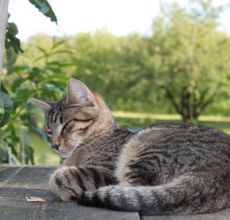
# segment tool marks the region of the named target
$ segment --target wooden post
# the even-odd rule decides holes
[[[3,59],[5,40],[5,36],[6,28],[8,17],[8,8],[9,0],[0,0],[0,74],[3,70]]]

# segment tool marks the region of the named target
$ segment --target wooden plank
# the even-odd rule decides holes
[[[47,201],[54,202],[61,201],[47,189],[30,189],[16,188],[0,187],[0,205],[3,203],[5,199],[19,202],[22,201],[26,201],[26,197],[32,197],[30,196],[36,197],[40,197],[46,200]]]
[[[142,215],[141,220],[229,220],[230,218],[230,209],[226,209],[218,212],[206,214],[188,215],[181,215],[163,216],[143,216]]]
[[[124,212],[115,211],[97,208],[88,207],[79,205],[75,202],[61,202],[47,190],[43,189],[33,189],[11,188],[5,188],[1,187],[0,190],[0,219],[3,220],[15,220],[13,219],[22,220],[28,219],[35,220],[41,220],[45,219],[50,220],[77,220],[75,219],[87,220],[140,220],[138,213]],[[27,202],[25,198],[27,196],[33,196],[40,197],[46,200],[46,202]]]
[[[6,184],[10,179],[14,177],[21,168],[19,167],[7,167],[1,166],[0,169],[0,186],[2,186]]]
[[[10,187],[22,188],[47,189],[50,176],[53,172],[55,168],[53,167],[42,167],[44,168],[38,167],[4,167],[6,168],[5,170],[3,166],[2,168],[2,172],[0,169],[0,186],[5,187],[5,186]]]

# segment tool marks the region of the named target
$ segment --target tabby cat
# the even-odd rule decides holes
[[[212,128],[187,124],[178,124],[172,123],[153,125],[138,132],[133,132],[120,128],[115,122],[109,109],[101,96],[89,90],[87,86],[78,80],[71,78],[68,82],[68,96],[59,102],[50,102],[33,99],[33,103],[42,109],[46,118],[46,132],[53,149],[61,158],[62,164],[54,173],[50,180],[50,190],[63,201],[76,200],[81,204],[100,207],[104,207],[121,210],[136,211],[146,215],[173,214],[204,213],[216,211],[230,206],[230,136]]]

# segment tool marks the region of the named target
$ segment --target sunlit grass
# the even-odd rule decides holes
[[[142,113],[127,112],[119,111],[115,111],[117,112],[113,112],[114,117],[123,118],[128,118],[145,119],[162,120],[181,120],[181,116],[180,115],[166,114],[160,114]],[[218,116],[202,116],[198,119],[201,121],[221,121],[230,122],[230,117]]]
[[[181,120],[181,116],[179,115],[164,115],[158,114],[142,113],[124,112],[121,111],[117,112],[113,112],[113,114],[117,121],[122,127],[127,128],[143,128],[148,126],[154,123],[171,122],[180,122]],[[199,119],[199,124],[201,124],[217,128],[226,132],[230,134],[230,117],[216,116],[201,116]]]

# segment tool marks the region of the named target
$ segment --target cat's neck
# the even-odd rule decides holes
[[[92,135],[85,140],[78,146],[75,149],[70,156],[64,160],[64,165],[70,166],[71,165],[78,165],[90,158],[91,159],[95,157],[98,155],[103,156],[104,151],[105,152],[109,152],[116,157],[119,153],[123,146],[131,137],[134,133],[130,131],[121,128],[114,124],[115,125],[111,125],[107,128],[97,132],[95,135]]]

